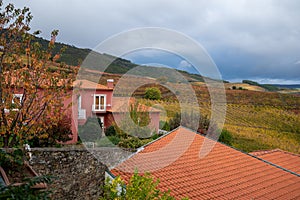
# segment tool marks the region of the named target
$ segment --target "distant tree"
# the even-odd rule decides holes
[[[207,116],[201,115],[200,113],[200,116],[196,116],[193,112],[189,113],[187,112],[185,112],[181,114],[180,113],[176,113],[174,117],[169,120],[170,131],[176,128],[181,125],[186,127],[189,128],[193,129],[197,128],[195,131],[201,132],[206,131],[208,130],[210,123],[210,121]]]
[[[243,80],[242,83],[245,83],[251,85],[258,86],[262,86],[260,84],[254,81],[248,80]]]
[[[145,96],[143,96],[147,99],[154,100],[160,100],[161,98],[161,92],[158,88],[154,87],[150,87],[152,88],[147,88],[145,92]]]
[[[29,32],[32,16],[28,8],[18,9],[9,3],[4,9],[2,0],[0,0],[0,45],[1,49],[0,56],[0,132],[2,145],[6,147],[11,147],[22,143],[26,140],[34,137],[47,138],[51,133],[44,131],[58,125],[64,115],[65,108],[63,102],[67,95],[67,89],[71,84],[72,80],[64,70],[59,70],[67,68],[62,64],[56,64],[57,70],[52,73],[48,70],[52,65],[60,56],[60,54],[52,55],[52,52],[58,31],[56,30],[52,32],[50,41],[47,49],[42,49],[40,44],[36,42],[32,42],[32,38],[40,33],[40,31],[35,31],[32,36]]]

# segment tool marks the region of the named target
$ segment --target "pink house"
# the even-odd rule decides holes
[[[73,112],[72,119],[72,134],[73,132],[72,140],[67,143],[76,143],[78,136],[78,125],[82,125],[86,122],[89,117],[96,117],[100,119],[103,125],[104,129],[110,127],[115,120],[117,121],[122,118],[122,114],[127,111],[121,109],[125,106],[129,106],[127,101],[125,101],[125,98],[113,97],[114,81],[113,79],[107,79],[107,85],[103,85],[86,80],[76,80],[73,84],[73,103],[72,108]],[[151,119],[150,128],[158,132],[159,126],[159,121],[160,111],[143,105],[138,105],[141,110],[149,112],[150,118]],[[72,99],[67,99],[64,104],[69,104]],[[131,100],[130,103],[135,102]]]

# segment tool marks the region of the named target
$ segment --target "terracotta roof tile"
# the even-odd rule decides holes
[[[199,158],[199,150],[204,141],[204,137],[187,129],[181,127],[176,130],[148,145],[142,150],[112,170],[113,175],[120,175],[126,182],[130,178],[134,169],[138,169],[139,172],[150,171],[153,176],[160,179],[159,188],[164,191],[171,190],[171,194],[178,199],[185,197],[192,199],[273,199],[277,198],[288,199],[298,198],[300,191],[300,178],[293,174],[273,166],[247,154],[238,151],[220,143],[216,143],[211,152],[204,158]]]
[[[288,152],[278,149],[273,149],[275,150],[259,151],[258,151],[250,153],[250,154],[279,166],[298,174],[300,174],[300,155],[293,153]]]
[[[81,89],[92,89],[97,90],[95,89],[106,90],[113,90],[113,88],[110,88],[104,85],[99,84],[91,81],[85,80],[77,80],[73,82],[73,87],[77,87]]]

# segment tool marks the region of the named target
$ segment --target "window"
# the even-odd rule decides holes
[[[78,110],[81,110],[82,99],[80,95],[78,97]]]
[[[86,110],[84,109],[82,109],[82,97],[79,95],[77,100],[78,102],[77,101],[78,105],[78,119],[86,119]]]
[[[106,95],[100,95],[96,94],[94,95],[94,99],[93,110],[96,111],[105,111],[106,109]]]
[[[9,113],[11,111],[18,111],[20,106],[21,106],[21,104],[23,100],[23,94],[13,94],[11,103],[9,107],[10,108],[4,108],[4,112],[7,113]],[[3,98],[2,103],[5,104],[5,100]]]
[[[17,108],[21,105],[23,97],[23,94],[13,94],[12,104],[13,108]]]

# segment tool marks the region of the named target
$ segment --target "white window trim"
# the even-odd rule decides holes
[[[93,109],[91,110],[96,111],[106,111],[106,94],[94,94],[93,101]],[[101,106],[99,106],[99,109],[95,109],[96,105],[95,102],[96,104],[96,97],[99,97],[99,101],[103,95],[104,99],[104,106],[103,104],[104,108],[105,109],[100,109]]]
[[[82,98],[80,94],[78,97],[78,109],[79,111],[82,107]]]
[[[20,98],[20,105],[22,103],[23,99],[23,94],[13,94],[12,103],[13,105],[14,103],[14,99],[15,97]],[[13,111],[19,111],[19,109],[18,108],[14,108],[14,109],[11,110]]]
[[[23,94],[13,94],[12,103],[14,103],[14,99],[15,97],[20,98],[20,103],[22,103],[23,99]]]

